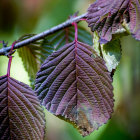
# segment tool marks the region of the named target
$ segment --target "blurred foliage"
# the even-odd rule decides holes
[[[1,0],[0,3],[0,32],[9,32],[13,30],[17,21],[18,17],[18,15],[17,10],[19,10],[15,8],[17,8],[16,5],[13,4],[14,2],[10,0]]]
[[[7,33],[12,32],[16,27],[19,30],[23,31],[28,32],[32,30],[36,24],[41,12],[43,3],[44,3],[44,0],[11,0],[1,0],[0,3],[0,32],[4,32]]]
[[[140,42],[136,41],[130,36],[121,39],[122,49],[122,54],[121,62],[114,76],[114,80],[113,85],[114,85],[115,111],[113,114],[112,118],[107,124],[103,126],[97,131],[93,132],[90,136],[83,138],[80,135],[72,126],[57,118],[51,114],[46,111],[47,127],[47,134],[48,140],[111,140],[136,140],[140,139],[140,76],[140,54],[139,56],[140,48]],[[9,45],[15,40],[25,33],[38,33],[43,31],[47,29],[64,21],[69,15],[74,13],[79,10],[80,13],[84,13],[91,2],[95,0],[19,0],[0,0],[0,40],[9,41]],[[17,53],[15,53],[12,65],[11,76],[25,83],[29,84],[29,80],[28,76],[23,67],[23,64]],[[8,59],[4,56],[0,56],[0,75],[6,74],[7,64]],[[87,23],[83,22],[79,23],[87,28]]]

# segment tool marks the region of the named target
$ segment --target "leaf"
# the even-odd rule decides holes
[[[100,35],[101,39],[101,43],[105,44],[106,43],[112,39],[112,34],[116,34],[115,33],[117,30],[122,28],[121,22],[122,23],[124,19],[127,21],[129,20],[128,15],[128,13],[127,8],[129,4],[129,0],[107,0],[109,1],[103,0],[97,0],[95,3],[91,4],[88,10],[87,19],[88,24],[91,29],[93,32],[97,30]]]
[[[45,60],[46,58],[54,52],[54,46],[49,42],[47,38],[44,38],[41,44],[40,43],[40,47],[41,55],[40,53],[41,57],[40,59],[41,65]]]
[[[75,36],[75,31],[73,25],[72,27],[68,27],[55,33],[51,35],[47,36],[47,40],[51,43],[52,46],[54,46],[54,50],[56,51],[63,46],[68,43],[73,41]],[[82,27],[80,26],[78,26],[78,40],[87,44],[92,45],[92,38],[91,34]]]
[[[74,42],[67,44],[57,51],[51,54],[42,65],[37,75],[35,87],[35,91],[36,91],[41,102],[46,108],[49,111],[55,115],[73,124],[80,132],[84,136],[89,135],[93,131],[106,122],[110,118],[113,111],[113,93],[112,80],[110,76],[110,72],[108,72],[104,61],[101,57],[97,56],[96,52],[89,46],[83,43],[74,41]]]
[[[93,34],[93,47],[96,52],[98,55],[99,56],[101,56],[101,51],[100,47],[99,36],[97,32],[95,31]]]
[[[0,139],[3,140],[9,140],[7,139],[16,140],[21,140],[30,139],[39,140],[43,140],[44,134],[45,124],[43,111],[35,94],[28,86],[10,77],[5,76],[1,76],[3,77],[0,77]]]
[[[105,59],[106,65],[107,67],[110,72],[113,72],[111,71],[115,70],[119,63],[121,58],[121,43],[119,39],[115,39],[117,40],[113,40],[104,45],[101,45],[101,48],[104,61]]]
[[[99,42],[104,44],[106,43],[112,39],[112,35],[122,31],[120,30],[122,30],[126,29],[126,32],[130,32],[123,26],[124,23],[129,23],[131,33],[136,39],[140,40],[140,0],[107,0],[109,1],[103,0],[97,0],[95,3],[91,4],[91,5],[88,10],[87,19],[88,24],[92,31],[98,31],[99,35],[100,34],[101,41]]]
[[[41,41],[33,43],[32,43],[23,47],[19,49],[18,48],[18,53],[21,58],[24,65],[25,69],[28,73],[29,76],[31,81],[32,81],[31,79],[35,79],[35,76],[40,66],[39,57],[40,49],[39,51],[40,42]],[[19,41],[24,40],[33,36],[32,34],[28,34],[30,35],[25,35],[20,38]]]
[[[97,32],[94,32],[94,36],[93,41],[94,44],[93,47],[97,53],[99,57],[100,55],[104,60],[106,63],[106,65],[108,69],[108,71],[113,72],[115,70],[116,70],[117,67],[120,61],[121,57],[121,43],[119,39],[117,38],[114,39],[106,44],[100,44],[99,41],[99,37]]]
[[[39,40],[33,43],[30,43],[30,44],[18,49],[18,53],[21,58],[24,65],[24,67],[28,74],[31,82],[31,85],[34,89],[34,82],[36,74],[39,69],[41,64],[46,58],[47,57],[53,52],[53,48],[47,41],[47,40],[43,39],[45,40],[41,39],[43,40]],[[22,36],[19,40],[19,41],[24,40],[33,36],[35,35],[33,34],[29,34]]]
[[[135,39],[140,40],[140,0],[131,0],[129,8],[130,14],[130,29]]]

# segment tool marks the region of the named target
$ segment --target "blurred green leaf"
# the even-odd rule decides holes
[[[46,48],[53,49],[53,48],[49,46],[45,45],[44,46],[45,40],[41,39],[43,40],[39,40],[33,43],[30,43],[30,44],[23,47],[19,49],[18,48],[18,53],[22,60],[26,71],[27,71],[28,75],[29,76],[32,88],[34,88],[34,82],[36,75],[37,72],[41,64],[51,52],[47,51]],[[20,38],[19,41],[24,40],[33,36],[35,35],[32,34],[27,34],[29,35],[25,35]]]

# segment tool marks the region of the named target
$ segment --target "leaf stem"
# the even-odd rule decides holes
[[[10,72],[12,59],[12,56],[10,56],[9,59],[7,71],[7,77],[10,77]]]
[[[78,40],[78,27],[76,22],[73,22],[72,24],[75,28],[75,42],[79,41]],[[82,18],[80,19],[78,20],[80,21],[86,21],[86,18]]]
[[[72,24],[75,28],[75,42],[79,41],[78,40],[78,27],[76,22],[73,22]]]
[[[16,43],[16,42],[17,41],[13,42],[11,49],[8,56],[9,59],[7,71],[7,77],[10,77],[10,72],[12,60],[13,55],[12,57],[12,54],[13,50]]]

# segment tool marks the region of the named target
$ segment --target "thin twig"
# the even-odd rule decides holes
[[[87,14],[86,12],[85,14],[83,14],[72,19],[70,19],[64,22],[63,23],[56,26],[43,32],[36,35],[32,37],[22,41],[15,44],[14,49],[17,49],[24,46],[29,44],[33,42],[41,39],[47,36],[48,35],[55,33],[55,32],[65,28],[72,25],[73,22],[79,22],[81,18],[85,18]],[[12,46],[11,46],[4,48],[0,49],[0,55],[4,55],[8,52],[10,51]]]

